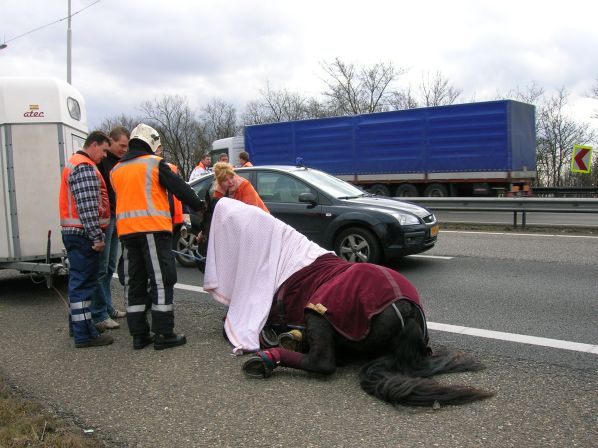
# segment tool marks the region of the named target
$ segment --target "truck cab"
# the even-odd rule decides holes
[[[209,153],[211,158],[212,166],[217,163],[219,158],[222,153],[226,153],[229,158],[229,162],[234,166],[239,166],[239,155],[244,149],[244,140],[243,136],[235,136],[216,140],[212,143],[212,147]]]

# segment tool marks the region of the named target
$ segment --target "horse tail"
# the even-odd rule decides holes
[[[458,372],[483,369],[483,365],[474,359],[463,354],[453,354],[447,353],[430,355],[422,333],[421,327],[414,318],[407,318],[404,326],[398,335],[391,355],[387,355],[374,360],[365,365],[360,372],[360,385],[364,391],[394,405],[432,406],[436,404],[462,404],[489,398],[495,394],[467,386],[453,385],[443,385],[429,378],[435,374],[440,373]]]

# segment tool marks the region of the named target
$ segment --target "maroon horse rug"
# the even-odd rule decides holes
[[[391,269],[368,263],[350,263],[330,253],[320,257],[310,265],[298,271],[286,280],[278,290],[268,320],[268,324],[277,325],[304,326],[305,309],[313,310],[326,318],[339,333],[348,339],[356,341],[365,338],[369,331],[371,319],[396,301],[402,299],[412,301],[421,311],[421,305],[418,293],[411,283],[402,275]]]

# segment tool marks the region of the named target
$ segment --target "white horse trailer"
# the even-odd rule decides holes
[[[58,79],[0,77],[0,268],[11,269],[45,275],[49,287],[54,275],[67,272],[60,228],[58,200],[61,172],[68,158],[82,147],[88,132],[84,98],[74,87]]]

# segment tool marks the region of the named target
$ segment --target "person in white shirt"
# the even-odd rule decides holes
[[[198,164],[191,173],[189,178],[189,182],[201,176],[210,172],[211,159],[209,154],[205,153],[202,158]]]

